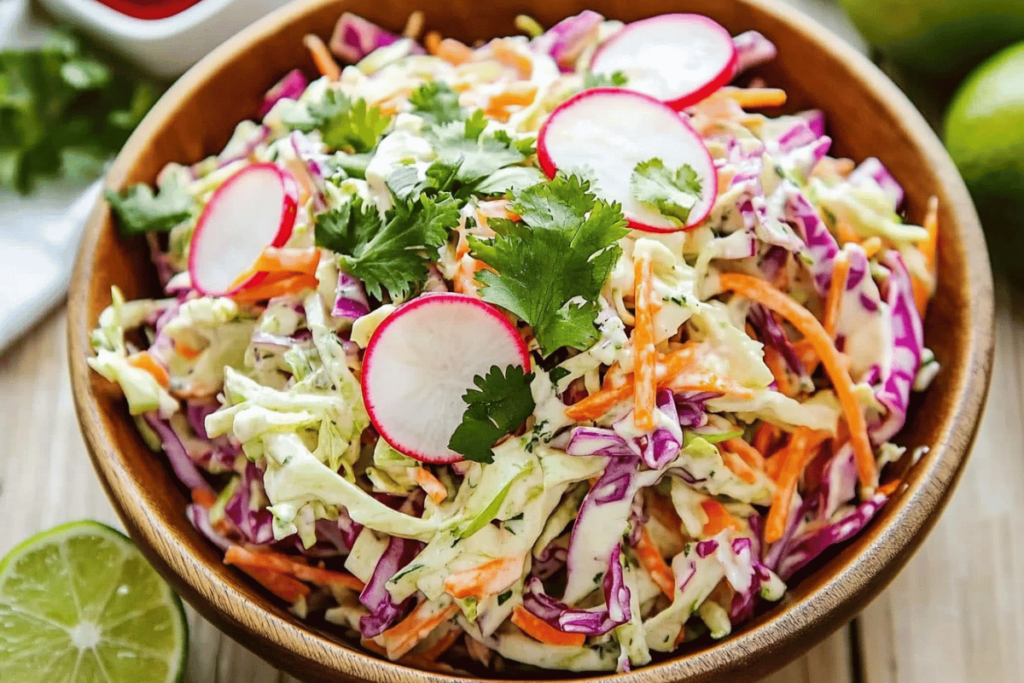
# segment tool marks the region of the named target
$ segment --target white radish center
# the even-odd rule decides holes
[[[553,115],[544,133],[544,145],[557,169],[568,174],[576,174],[592,181],[595,193],[603,199],[620,203],[627,218],[643,225],[664,229],[679,229],[677,223],[661,214],[658,210],[636,200],[630,190],[630,180],[638,163],[658,158],[673,170],[689,164],[698,174],[702,183],[702,197],[691,210],[691,218],[705,215],[710,203],[709,174],[714,172],[702,142],[682,121],[679,114],[647,99],[624,92],[587,96]]]
[[[523,365],[519,342],[510,329],[482,304],[439,297],[395,314],[395,318],[379,330],[369,367],[364,377],[371,415],[385,439],[398,450],[430,460],[450,460],[459,457],[447,447],[451,437],[461,422],[467,406],[461,397],[473,386],[474,376],[485,375],[495,364],[504,372],[509,365]]]
[[[203,291],[214,293],[227,292],[239,276],[252,266],[264,248],[272,244],[280,230],[286,197],[285,189],[279,175],[270,169],[254,169],[242,172],[228,182],[232,184],[216,195],[208,206],[196,238],[199,242],[195,247],[197,251],[193,264],[193,276]]]
[[[702,21],[684,17],[660,17],[628,26],[595,56],[592,70],[598,74],[610,75],[621,71],[628,79],[625,87],[667,102],[675,101],[704,87],[719,77],[732,59],[734,47],[728,34]]]

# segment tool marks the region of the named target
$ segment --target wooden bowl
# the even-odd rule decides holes
[[[625,22],[667,12],[689,11],[708,15],[735,33],[755,28],[777,44],[780,56],[760,72],[770,84],[788,90],[791,109],[823,108],[838,153],[858,159],[877,155],[906,187],[909,218],[920,223],[929,196],[940,198],[939,286],[926,323],[926,339],[942,364],[942,371],[915,409],[901,442],[931,447],[909,474],[907,488],[894,496],[865,531],[837,552],[830,553],[789,590],[785,599],[719,642],[701,644],[615,680],[625,683],[747,681],[766,675],[807,650],[850,619],[890,582],[934,525],[963,468],[984,403],[993,352],[993,292],[987,253],[975,212],[960,177],[936,137],[903,94],[864,57],[801,14],[772,0],[650,0],[646,2],[521,0],[513,5],[483,7],[471,0],[451,0],[431,6],[400,0],[317,0],[291,4],[229,41],[184,76],[163,98],[136,131],[108,173],[107,186],[119,189],[136,182],[150,182],[169,161],[194,162],[223,148],[237,122],[256,115],[263,92],[291,67],[313,68],[300,39],[310,31],[326,37],[343,9],[398,30],[412,9],[426,9],[429,26],[467,42],[512,33],[515,13],[528,12],[546,26],[588,7]],[[467,679],[411,669],[382,659],[316,630],[289,613],[241,573],[222,564],[220,551],[195,532],[185,517],[186,498],[165,461],[145,448],[118,392],[88,369],[89,332],[110,300],[110,285],[118,285],[130,300],[159,292],[143,239],[119,239],[105,204],[94,210],[79,255],[69,303],[69,355],[78,416],[95,468],[127,529],[149,559],[183,597],[216,626],[279,667],[312,680],[432,683]],[[551,679],[568,677],[552,671]]]

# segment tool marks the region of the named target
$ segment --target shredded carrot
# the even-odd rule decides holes
[[[258,567],[238,566],[241,570],[259,583],[274,595],[290,604],[297,602],[301,598],[306,597],[312,592],[310,587],[285,574],[279,573],[269,569]]]
[[[505,590],[519,578],[523,567],[523,557],[508,556],[494,559],[477,566],[450,574],[445,581],[445,591],[454,597],[460,599],[471,597],[481,598],[500,593]]]
[[[720,275],[720,286],[761,303],[779,314],[797,328],[812,344],[831,380],[843,410],[856,458],[859,478],[861,485],[872,490],[877,484],[877,466],[867,432],[867,425],[844,360],[834,346],[831,338],[813,315],[787,295],[763,281],[750,276],[734,273]]]
[[[888,497],[895,493],[903,482],[903,479],[896,478],[879,486],[876,490],[876,493],[884,495]]]
[[[425,34],[423,41],[423,45],[429,55],[437,55],[442,39],[441,34],[436,31],[430,31]]]
[[[303,43],[309,51],[317,68],[321,75],[326,77],[331,81],[336,81],[340,79],[341,74],[341,70],[324,41],[320,37],[313,34],[306,34],[303,39]]]
[[[737,531],[743,531],[744,527],[734,516],[730,514],[722,504],[712,498],[702,501],[701,506],[708,519],[703,528],[703,533],[707,536],[713,536],[725,529],[731,528]]]
[[[191,494],[192,502],[201,507],[208,510],[216,504],[216,496],[211,491],[203,489],[193,489]]]
[[[731,182],[736,172],[731,168],[722,168],[717,171],[718,185],[718,192],[719,196],[725,193],[730,187]]]
[[[452,618],[459,612],[458,605],[452,604],[442,610],[435,612],[436,606],[429,602],[422,602],[402,621],[382,633],[380,637],[386,648],[389,659],[396,659],[406,654],[433,631],[440,624]]]
[[[491,42],[491,48],[495,58],[499,61],[518,70],[522,79],[528,79],[532,76],[533,65],[532,60],[514,48],[514,43],[501,39],[496,39]]]
[[[224,563],[244,567],[253,567],[266,569],[319,585],[333,585],[361,591],[365,585],[355,577],[351,575],[310,566],[299,560],[282,554],[268,551],[254,553],[239,546],[230,546],[225,554]]]
[[[615,405],[629,397],[633,392],[632,382],[621,386],[601,390],[568,407],[565,412],[566,416],[575,421],[591,420],[602,416]],[[632,373],[627,377],[632,381]]]
[[[826,333],[831,339],[835,338],[839,318],[840,308],[850,268],[850,264],[847,258],[841,256],[835,259],[833,273],[826,299],[823,326]]]
[[[458,66],[470,60],[472,56],[472,50],[458,40],[447,38],[440,41],[436,49],[436,55],[454,65]]]
[[[939,227],[938,216],[939,205],[937,196],[933,196],[929,199],[926,216],[922,226],[928,231],[928,238],[918,245],[924,257],[926,266],[933,282],[936,276],[937,244]],[[931,293],[931,286],[917,277],[911,274],[913,293],[918,310],[923,319],[926,312],[928,303]]]
[[[434,643],[420,653],[419,656],[429,661],[435,661],[454,645],[463,634],[463,631],[459,628],[452,628]]]
[[[147,351],[141,351],[127,357],[126,361],[131,366],[144,371],[151,375],[160,385],[165,388],[169,387],[170,381],[169,375],[166,369],[152,354]]]
[[[197,349],[175,339],[174,344],[175,350],[179,355],[188,360],[193,360],[199,356],[202,352],[202,349]]]
[[[728,86],[717,91],[716,95],[733,100],[742,107],[747,108],[775,107],[784,105],[788,99],[785,91],[777,88],[740,88]]]
[[[255,272],[285,272],[300,273],[312,276],[315,274],[320,262],[320,250],[315,247],[303,248],[288,248],[266,247],[261,253],[252,267]]]
[[[768,455],[778,438],[780,431],[778,427],[768,422],[763,421],[755,432],[752,447],[765,458]]]
[[[809,374],[813,374],[816,369],[819,362],[819,358],[814,350],[813,345],[806,339],[802,339],[791,344],[796,355],[800,360]]]
[[[408,653],[393,660],[412,668],[441,673],[451,674],[456,672],[454,668],[446,664],[429,659],[421,655]],[[371,639],[363,638],[359,641],[362,647],[381,656],[388,657],[388,653],[386,649]]]
[[[722,444],[718,444],[718,449],[724,463],[728,469],[739,477],[743,482],[754,485],[757,481],[757,477],[754,471],[745,462],[741,457],[731,451]]]
[[[540,642],[551,645],[573,646],[580,647],[585,643],[586,637],[583,633],[567,633],[554,628],[530,612],[520,604],[513,610],[511,621],[524,632],[531,637]]]
[[[788,373],[780,353],[773,347],[766,346],[763,351],[765,364],[771,372],[777,384],[779,392],[786,396],[790,397],[794,396],[796,392],[789,378]]]
[[[441,503],[447,498],[448,492],[444,485],[428,469],[421,467],[414,469],[414,478],[417,483],[435,503]]]
[[[636,322],[632,337],[636,364],[634,375],[634,424],[639,429],[647,431],[652,430],[655,425],[653,412],[656,405],[656,374],[658,355],[654,340],[654,322],[655,306],[653,288],[653,262],[649,255],[645,255],[634,262]]]
[[[866,258],[870,259],[876,255],[881,250],[883,246],[881,239],[877,236],[872,236],[862,242],[861,246],[864,249]]]
[[[746,464],[755,469],[763,469],[764,465],[764,457],[762,451],[748,443],[742,438],[736,437],[723,442],[726,447],[741,458]],[[764,425],[769,423],[762,423]]]
[[[845,219],[841,217],[837,219],[836,225],[836,229],[840,238],[843,243],[860,243],[861,239],[859,235]]]
[[[825,437],[820,433],[801,427],[794,433],[779,475],[765,527],[765,542],[773,543],[783,536],[788,519],[790,508],[799,479],[807,465],[814,459]]]
[[[475,274],[483,263],[467,255],[460,260],[459,265],[452,279],[454,290],[459,293],[479,298],[479,290],[475,276]]]
[[[273,276],[267,277],[258,284],[231,295],[234,300],[245,302],[255,302],[296,293],[308,289],[316,289],[319,283],[315,276],[285,273],[283,277],[277,278]]]
[[[668,498],[657,493],[652,490],[648,490],[646,501],[652,517],[671,538],[667,540],[672,544],[678,546],[683,544],[686,540],[682,533],[682,521],[674,506]]]
[[[674,575],[671,569],[662,556],[647,527],[643,525],[639,541],[635,548],[639,561],[657,585],[668,598],[673,599],[675,592]]]
[[[513,83],[506,90],[491,97],[485,110],[485,114],[494,118],[505,118],[509,117],[508,106],[528,106],[533,102],[538,90],[536,85],[528,83]]]

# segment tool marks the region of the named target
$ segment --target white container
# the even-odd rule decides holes
[[[291,0],[199,0],[193,5],[167,18],[155,19],[139,19],[114,9],[96,0],[37,0],[54,18],[78,27],[112,49],[125,55],[156,76],[167,78],[177,77],[218,45],[260,17],[285,4]]]

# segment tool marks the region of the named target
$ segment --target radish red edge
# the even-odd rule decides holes
[[[230,190],[232,186],[248,173],[270,171],[275,175],[281,184],[284,200],[278,230],[272,241],[264,246],[283,247],[291,236],[297,215],[299,200],[299,192],[298,183],[292,175],[275,163],[263,162],[244,167],[229,178],[214,192],[200,217],[192,236],[188,260],[188,268],[193,288],[203,296],[229,296],[259,284],[266,279],[269,273],[259,272],[242,282],[238,283],[224,291],[211,291],[204,288],[196,277],[197,260],[204,257],[201,237],[208,227],[210,208]]]
[[[602,87],[585,90],[576,94],[555,108],[544,122],[538,134],[537,149],[538,162],[542,170],[549,179],[554,179],[558,170],[548,150],[546,142],[546,132],[549,124],[562,111],[585,99],[596,96],[611,94],[622,94],[643,99],[659,106],[670,106],[658,99],[645,94],[623,88]],[[664,234],[695,229],[710,213],[715,202],[711,200],[702,215],[690,215],[686,225],[673,228],[666,228],[649,225],[627,218],[628,225],[632,229],[650,233]],[[685,113],[678,112],[680,122],[687,131],[700,141],[710,170],[711,193],[702,191],[703,196],[718,197],[718,178],[713,158],[703,142],[703,138],[689,123]]]
[[[425,294],[400,306],[383,320],[371,336],[364,353],[363,360],[361,391],[363,402],[373,426],[391,447],[409,457],[427,464],[449,464],[465,460],[460,456],[438,456],[421,452],[399,443],[393,439],[376,415],[376,407],[369,394],[367,378],[373,371],[377,346],[379,341],[389,328],[406,314],[424,305],[441,301],[474,306],[485,312],[501,325],[509,336],[515,340],[525,372],[529,373],[532,367],[531,358],[527,345],[517,329],[499,309],[477,298],[462,294],[447,292]]]
[[[684,19],[689,22],[700,23],[710,30],[722,36],[723,44],[728,43],[731,50],[730,57],[719,73],[702,86],[695,90],[671,100],[662,101],[667,105],[678,111],[702,101],[727,84],[735,77],[738,60],[738,54],[731,35],[724,27],[708,17],[697,14],[675,14],[658,16],[628,24],[599,47],[591,59],[592,65],[598,62],[600,55],[635,28],[642,28],[647,22]],[[656,229],[651,232],[670,232],[664,230]]]

